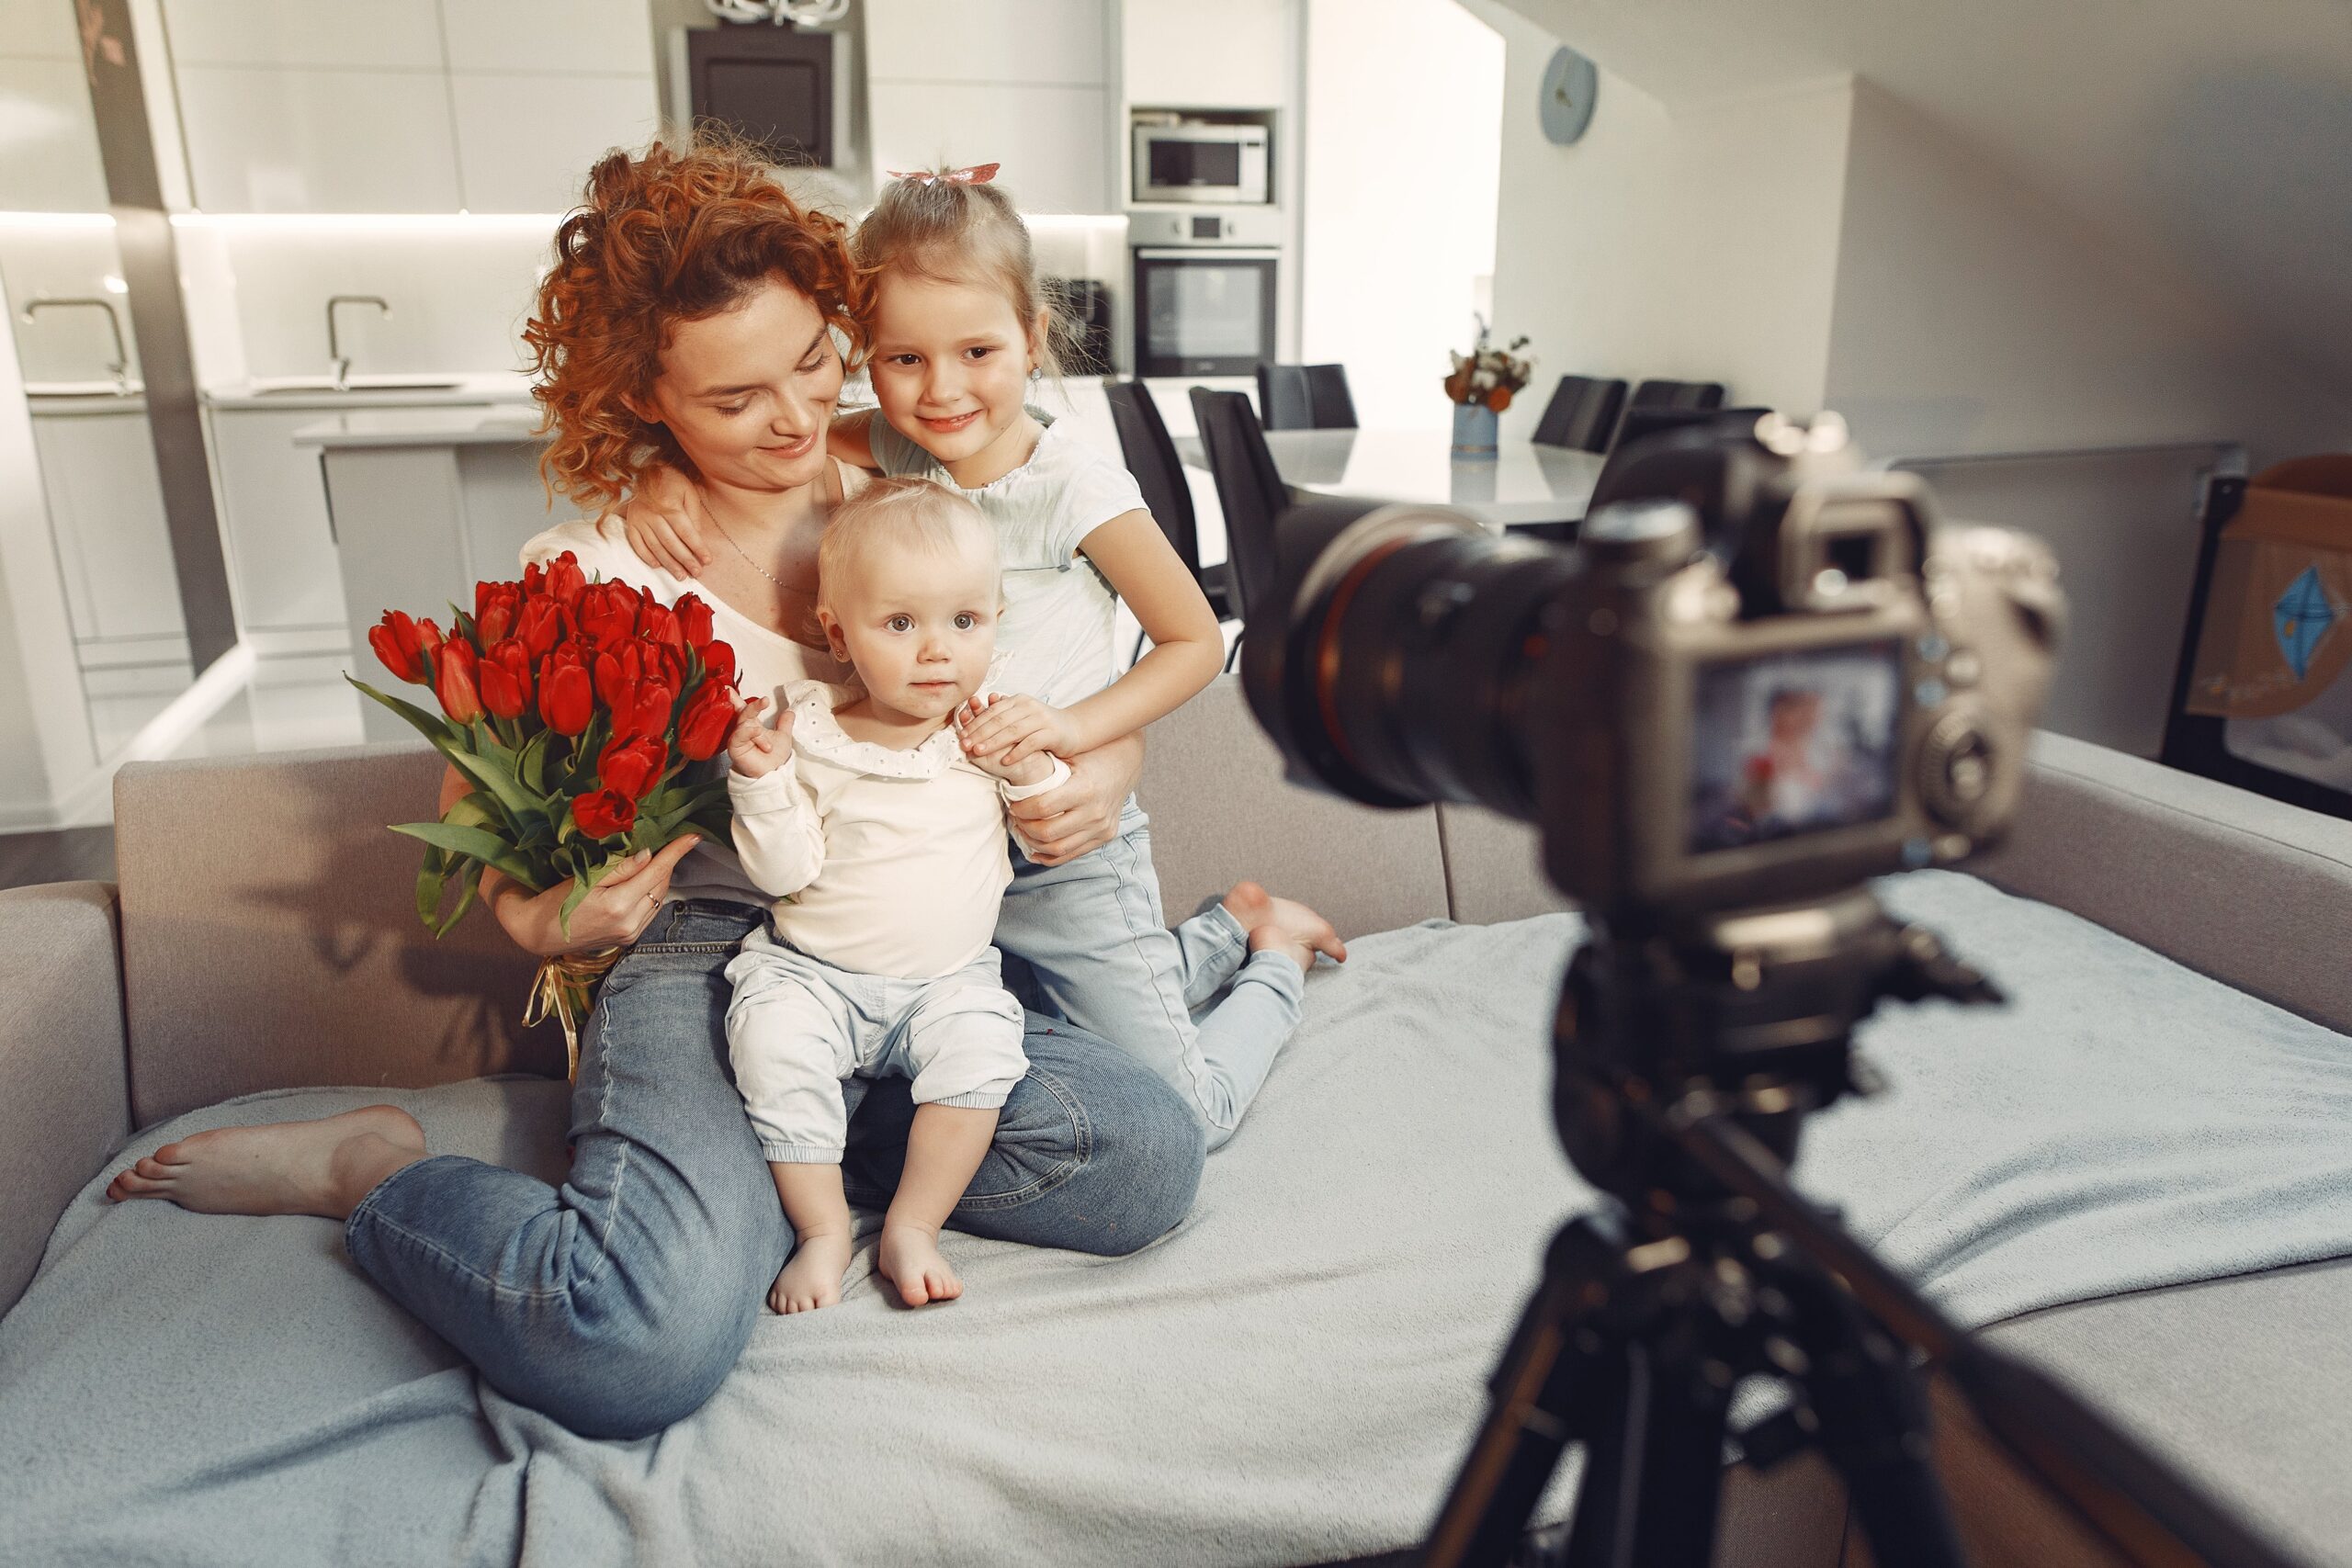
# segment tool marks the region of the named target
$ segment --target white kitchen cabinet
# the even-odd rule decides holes
[[[47,211],[105,211],[107,200],[93,113],[79,57],[58,59],[0,56],[0,209]]]
[[[1121,49],[1125,98],[1129,104],[1159,107],[1266,109],[1292,102],[1297,79],[1298,0],[1124,0]]]
[[[876,164],[881,170],[915,170],[944,164],[957,167],[990,162],[1001,164],[998,177],[1024,211],[1043,213],[1102,213],[1115,210],[1116,203],[1105,147],[1111,137],[1105,90],[1099,87],[916,83],[876,80],[868,85]]]
[[[119,412],[33,413],[31,424],[74,638],[85,669],[129,662],[165,662],[187,658],[184,619],[162,493],[144,406],[134,400]]]
[[[865,42],[871,80],[1104,86],[1108,74],[1102,0],[865,0]]]
[[[441,73],[200,65],[180,65],[176,73],[197,204],[209,212],[451,212],[462,206],[446,76]]]
[[[595,162],[614,147],[635,149],[650,140],[661,127],[658,96],[650,70],[642,75],[583,75],[452,73],[449,84],[464,205],[474,212],[561,212],[580,202],[586,174]]]
[[[435,0],[162,0],[175,65],[353,68],[439,72],[443,66],[442,40]]]
[[[306,633],[323,650],[342,645],[346,618],[339,564],[317,452],[292,444],[293,430],[320,420],[318,411],[215,409],[209,412],[219,489],[225,505],[230,562],[242,631],[266,634],[285,650],[305,646],[300,636]]]
[[[645,0],[439,0],[448,67],[454,73],[630,74],[652,82],[655,67],[652,28]]]

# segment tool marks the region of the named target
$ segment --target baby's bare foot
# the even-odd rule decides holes
[[[1299,901],[1273,897],[1254,882],[1238,883],[1224,901],[1224,906],[1248,929],[1250,952],[1277,951],[1290,956],[1305,971],[1311,971],[1318,953],[1344,963],[1347,952],[1333,925],[1316,911]]]
[[[826,1232],[801,1237],[793,1255],[775,1280],[766,1299],[771,1311],[780,1314],[796,1314],[837,1304],[841,1298],[841,1283],[853,1254],[853,1241],[848,1232]]]
[[[961,1281],[938,1247],[936,1234],[915,1226],[886,1224],[877,1247],[876,1270],[897,1287],[905,1304],[910,1307],[956,1299],[962,1292]]]
[[[320,1120],[226,1128],[198,1133],[158,1149],[117,1176],[107,1190],[108,1199],[160,1198],[203,1213],[307,1214],[342,1220],[383,1178],[426,1155],[424,1133],[413,1117],[395,1106],[377,1105]]]

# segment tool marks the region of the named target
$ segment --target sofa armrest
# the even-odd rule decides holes
[[[2028,789],[2010,840],[1967,867],[1999,886],[2062,907],[2223,982],[2339,1031],[2352,1031],[2352,966],[2344,963],[2341,933],[2352,929],[2352,824],[2086,742],[2046,733],[2035,736]]]
[[[130,1132],[114,887],[105,883],[79,882],[0,891],[0,1313],[12,1306],[32,1277],[58,1217],[74,1196]]]

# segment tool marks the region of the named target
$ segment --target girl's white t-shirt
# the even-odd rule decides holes
[[[731,646],[738,662],[738,690],[746,696],[767,696],[771,714],[786,710],[786,688],[804,681],[848,682],[854,674],[822,651],[804,647],[740,613],[695,580],[683,580],[643,561],[629,546],[618,516],[602,519],[578,519],[553,526],[526,541],[520,553],[522,565],[545,564],[569,549],[591,579],[618,581],[649,592],[668,605],[691,591],[711,606],[715,637]],[[672,879],[672,897],[720,897],[763,906],[772,902],[743,873],[730,845],[707,840],[680,863]],[[863,488],[869,477],[861,470],[835,460],[844,497]]]
[[[1000,626],[999,651],[1005,660],[999,689],[1027,694],[1063,708],[1099,693],[1115,678],[1115,594],[1104,575],[1080,553],[1080,543],[1093,529],[1126,513],[1147,509],[1141,491],[1129,472],[1044,411],[1030,410],[1046,427],[1029,461],[989,484],[967,491],[956,485],[938,460],[876,416],[869,427],[870,448],[883,473],[933,479],[971,500],[995,527],[1000,543],[1007,612]]]

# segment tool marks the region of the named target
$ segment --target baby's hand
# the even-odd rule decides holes
[[[732,770],[747,778],[760,778],[783,766],[793,755],[792,740],[794,716],[789,709],[781,712],[773,729],[761,724],[758,717],[767,699],[753,696],[741,703],[726,747]]]
[[[1014,784],[1035,783],[1051,772],[1046,752],[1068,756],[1080,750],[1069,713],[1027,696],[991,694],[985,699],[975,697],[957,712],[957,726],[967,755],[981,769]],[[1033,761],[1043,765],[1022,769],[1024,776],[1015,777],[1008,771]]]
[[[620,513],[628,544],[643,561],[682,579],[693,579],[712,558],[703,545],[707,517],[698,489],[684,475],[662,464],[649,468]]]

